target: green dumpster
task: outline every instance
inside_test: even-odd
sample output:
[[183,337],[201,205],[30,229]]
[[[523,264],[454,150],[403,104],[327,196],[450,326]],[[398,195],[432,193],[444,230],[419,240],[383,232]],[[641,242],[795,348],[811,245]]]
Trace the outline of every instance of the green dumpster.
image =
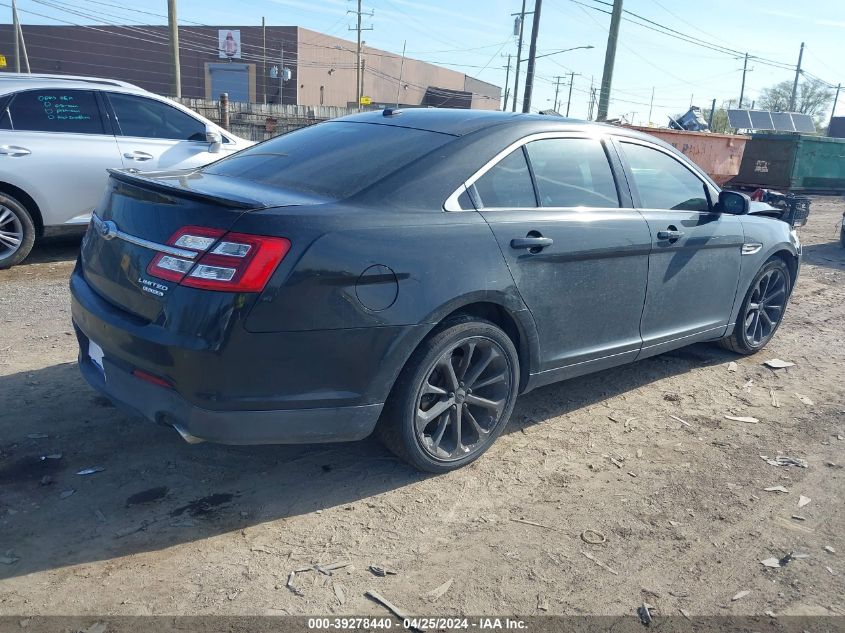
[[730,181],[729,186],[749,188],[758,187],[794,191],[832,193],[845,191],[845,139],[795,134],[754,134],[747,143],[738,175]]

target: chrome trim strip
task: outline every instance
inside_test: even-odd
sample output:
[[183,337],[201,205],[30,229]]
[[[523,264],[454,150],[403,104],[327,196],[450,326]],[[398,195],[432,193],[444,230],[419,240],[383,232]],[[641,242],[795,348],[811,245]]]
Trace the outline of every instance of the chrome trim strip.
[[442,206],[445,211],[465,211],[458,203],[458,197],[501,160],[516,149],[532,141],[553,138],[596,138],[600,139],[605,136],[604,131],[591,133],[583,131],[571,132],[550,132],[534,133],[512,143],[493,157],[464,182],[458,189],[449,196]]
[[762,249],[763,245],[762,243],[746,243],[742,245],[741,252],[742,255],[752,255],[758,253]]
[[116,224],[112,220],[104,221],[95,214],[92,214],[92,223],[94,228],[101,237],[106,240],[119,239],[138,246],[162,253],[191,260],[195,259],[198,254],[197,252],[161,244],[131,235],[118,229]]

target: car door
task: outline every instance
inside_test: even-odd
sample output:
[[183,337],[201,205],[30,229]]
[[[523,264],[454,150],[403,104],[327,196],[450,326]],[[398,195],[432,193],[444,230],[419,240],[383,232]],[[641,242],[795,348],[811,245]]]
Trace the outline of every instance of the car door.
[[712,208],[719,191],[671,151],[646,141],[617,138],[625,164],[637,208],[648,223],[652,239],[646,300],[642,317],[643,357],[696,341],[717,338],[723,334],[728,324],[738,285],[743,231],[739,216],[715,213]]
[[541,355],[541,383],[633,360],[641,346],[639,323],[645,298],[650,237],[646,221],[630,207],[630,198],[611,168],[611,158],[618,169],[618,159],[599,137],[547,137],[541,134],[524,140],[468,185],[476,206],[491,227],[521,295],[536,321]]
[[13,95],[5,110],[0,127],[0,179],[25,191],[38,205],[45,226],[87,223],[91,212],[99,201],[106,185],[108,168],[122,168],[122,162],[115,138],[95,91],[67,89],[24,90]]
[[206,139],[206,123],[173,106],[153,98],[138,95],[114,92],[106,92],[107,98],[115,117],[117,141],[126,166],[143,171],[168,170],[200,167],[228,155],[225,146],[235,144],[223,142],[219,152],[210,152],[211,146]]

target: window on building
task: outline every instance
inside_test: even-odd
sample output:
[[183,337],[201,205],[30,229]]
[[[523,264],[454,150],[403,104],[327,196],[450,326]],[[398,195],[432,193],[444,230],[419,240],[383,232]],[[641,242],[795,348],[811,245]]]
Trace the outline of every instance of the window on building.
[[91,134],[103,134],[105,130],[99,106],[93,92],[76,90],[33,90],[20,92],[14,96],[10,106],[8,116],[12,129],[23,131],[53,132]]

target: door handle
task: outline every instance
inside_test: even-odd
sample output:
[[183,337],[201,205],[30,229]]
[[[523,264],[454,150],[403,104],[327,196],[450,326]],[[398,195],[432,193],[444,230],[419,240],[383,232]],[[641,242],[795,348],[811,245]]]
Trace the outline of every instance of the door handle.
[[674,227],[670,227],[662,231],[658,231],[657,235],[657,239],[663,241],[668,241],[672,242],[677,240],[684,236],[684,232],[678,230]]
[[552,245],[554,241],[550,238],[542,237],[532,237],[518,238],[511,239],[510,246],[515,249],[528,249],[533,252],[537,252],[541,249]]
[[31,154],[31,151],[28,149],[23,147],[10,145],[2,145],[0,148],[0,155],[6,155],[14,157],[26,156]]
[[153,159],[153,155],[145,152],[139,151],[135,151],[131,152],[127,152],[123,154],[124,158],[140,161],[145,161]]

